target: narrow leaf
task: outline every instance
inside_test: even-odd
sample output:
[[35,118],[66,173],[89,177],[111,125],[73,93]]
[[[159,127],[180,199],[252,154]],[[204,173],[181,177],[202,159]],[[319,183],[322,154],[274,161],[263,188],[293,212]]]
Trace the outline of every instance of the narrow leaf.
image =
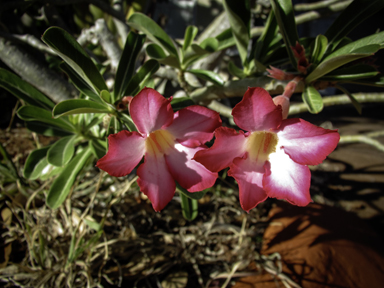
[[187,71],[187,72],[191,73],[202,79],[210,82],[218,86],[223,86],[224,84],[224,80],[217,74],[211,71],[198,69],[192,69]]
[[52,27],[47,29],[43,35],[42,40],[62,58],[82,79],[98,94],[102,90],[106,90],[108,89],[103,78],[100,74],[97,68],[87,54],[73,36],[64,30],[58,27]]
[[178,56],[177,51],[171,39],[168,35],[157,23],[147,16],[141,13],[134,13],[128,18],[127,24],[131,27],[142,32],[155,43],[165,48],[171,55]]
[[86,113],[110,113],[114,111],[109,107],[104,104],[97,103],[92,101],[80,99],[69,99],[71,100],[66,100],[59,103],[55,106],[52,112],[53,117],[56,118],[61,117],[66,115]]
[[92,152],[97,159],[99,159],[103,157],[106,154],[107,150],[107,142],[102,140],[94,139],[89,142],[90,147],[92,150]]
[[240,79],[242,79],[246,77],[247,76],[242,69],[238,68],[232,61],[229,61],[228,65],[228,69],[231,75],[238,77]]
[[273,10],[271,10],[268,17],[262,34],[257,41],[255,53],[254,57],[259,61],[264,58],[271,49],[270,49],[278,40],[279,42],[281,38],[277,36],[278,28],[278,26],[276,18],[274,14]]
[[203,40],[198,46],[205,50],[206,51],[212,53],[216,51],[217,51],[219,45],[219,41],[215,38],[211,37]]
[[191,221],[195,219],[197,217],[198,213],[198,204],[197,200],[189,198],[184,194],[182,193],[180,193],[181,202],[181,206],[183,217],[187,220]]
[[64,137],[55,142],[49,149],[47,153],[47,162],[55,166],[60,167],[66,165],[71,159],[74,153],[75,149],[74,145],[76,140],[76,136],[72,135],[74,136],[70,136]]
[[70,131],[64,130],[57,127],[42,122],[32,121],[27,121],[29,122],[25,122],[26,128],[31,131],[42,135],[51,137],[54,136],[62,137],[66,136],[73,135]]
[[28,83],[23,80],[18,76],[0,67],[0,87],[2,87],[19,99],[24,101],[28,104],[51,110],[54,106],[54,104],[51,100],[38,90]]
[[128,85],[124,93],[124,95],[129,96],[127,95],[134,96],[143,88],[144,88],[144,85],[149,78],[160,68],[159,62],[153,59],[151,59],[147,61],[140,68],[138,72],[133,76]]
[[314,46],[311,58],[311,62],[313,65],[317,65],[321,60],[322,59],[327,48],[328,41],[326,37],[323,35],[318,35],[315,40]]
[[115,101],[121,99],[126,94],[124,94],[127,88],[129,82],[134,74],[136,62],[138,56],[144,44],[146,37],[145,35],[141,35],[131,32],[130,31],[127,38],[122,56],[117,70],[114,91]]
[[309,112],[315,114],[319,113],[323,108],[323,103],[322,98],[319,92],[312,86],[306,86],[304,91],[302,95],[303,100],[307,105]]
[[46,160],[46,156],[48,149],[49,151],[50,146],[46,146],[46,147],[40,149],[36,149],[34,150],[29,154],[25,164],[23,172],[23,176],[28,179],[33,180],[37,179],[41,173],[48,163]]
[[147,45],[146,50],[147,54],[152,58],[156,59],[159,62],[163,64],[171,66],[176,68],[180,68],[180,65],[179,60],[176,56],[170,55],[167,56],[162,47],[154,43]]
[[64,62],[60,64],[60,67],[67,75],[76,88],[82,93],[90,98],[95,101],[101,103],[100,97],[99,96],[91,86],[78,74],[66,63]]
[[188,97],[182,97],[178,98],[173,98],[171,102],[172,109],[175,111],[177,111],[181,109],[185,108],[192,105],[195,105],[195,102]]
[[292,45],[294,47],[299,40],[295,19],[294,13],[291,0],[271,0],[271,4],[282,36],[292,65],[296,68],[296,60],[291,49]]
[[52,209],[58,208],[65,200],[68,195],[73,184],[77,176],[84,166],[89,157],[92,155],[91,149],[88,147],[82,151],[75,156],[63,170],[59,176],[55,179],[48,193],[46,201],[47,205]]
[[218,49],[216,50],[222,50],[230,47],[235,45],[236,43],[235,39],[232,32],[231,28],[228,28],[215,37],[218,41]]
[[363,78],[368,78],[373,77],[379,74],[379,72],[375,68],[370,65],[362,64],[358,64],[356,65],[355,65],[343,68],[337,69],[331,72],[324,76],[322,76],[320,80],[333,81],[346,81],[357,80]]
[[369,18],[373,15],[381,10],[384,6],[384,1],[380,0],[354,0],[338,17],[332,24],[328,29],[325,34],[329,41],[328,46],[328,51],[333,51],[334,49],[344,37],[348,35],[352,30],[360,25],[364,21]]
[[354,96],[347,90],[343,87],[338,85],[336,85],[336,88],[343,92],[344,94],[348,96],[351,101],[351,102],[357,111],[361,116],[362,113],[362,108],[360,104]]
[[186,29],[184,37],[183,50],[185,51],[192,43],[196,36],[198,32],[198,28],[195,26],[188,26]]
[[75,131],[75,130],[72,124],[66,120],[60,119],[54,119],[51,112],[42,108],[37,107],[33,106],[23,106],[18,110],[17,115],[18,115],[20,119],[27,121],[38,121],[42,122],[62,128],[69,131]]
[[238,49],[243,66],[246,67],[247,63],[248,46],[250,39],[250,20],[251,16],[249,4],[249,1],[224,0],[223,3],[225,9],[230,23],[233,36],[236,42],[237,49]]

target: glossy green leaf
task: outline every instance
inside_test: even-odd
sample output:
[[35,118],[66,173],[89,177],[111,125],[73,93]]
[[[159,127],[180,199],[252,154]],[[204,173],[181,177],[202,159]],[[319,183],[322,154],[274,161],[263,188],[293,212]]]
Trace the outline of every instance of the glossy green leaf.
[[188,97],[182,97],[178,98],[173,98],[171,102],[172,109],[175,111],[177,111],[181,109],[185,108],[192,105],[195,105],[195,102]]
[[164,51],[162,47],[156,44],[152,43],[153,44],[149,44],[146,48],[146,51],[149,57],[156,59],[159,62],[163,64],[171,66],[176,68],[180,68],[179,59],[175,56],[171,55],[167,55]]
[[100,103],[102,102],[99,96],[92,87],[90,87],[88,83],[71,68],[67,63],[64,62],[60,64],[60,67],[67,75],[76,88],[82,93],[87,96],[91,99],[95,101]]
[[338,49],[324,59],[324,61],[328,60],[337,56],[349,54],[354,53],[374,53],[379,49],[380,49],[384,48],[384,31],[377,33],[360,39],[351,43],[347,44],[339,49]]
[[185,51],[192,43],[196,36],[198,32],[198,28],[195,26],[188,26],[186,29],[184,37],[183,50]]
[[144,86],[147,80],[160,68],[159,62],[153,59],[150,59],[144,63],[130,81],[124,93],[124,95],[126,95],[135,96]]
[[75,135],[71,136],[64,137],[55,142],[50,148],[47,153],[47,159],[48,163],[58,167],[61,167],[67,164],[72,158],[75,150],[75,146],[76,136]]
[[[127,127],[129,131],[137,131],[136,127],[131,117],[128,115],[124,113],[118,113],[118,117],[121,122]],[[118,132],[121,131],[120,129]],[[115,133],[117,133],[116,131]]]
[[50,147],[51,146],[47,146],[45,147],[40,149],[36,149],[31,152],[28,156],[27,160],[26,160],[23,172],[23,176],[28,179],[33,180],[37,179],[40,175],[43,170],[47,165],[48,163],[46,159],[46,155]]
[[211,37],[203,40],[198,46],[205,50],[206,51],[212,53],[216,51],[217,51],[219,45],[219,41],[215,38]]
[[72,135],[74,134],[69,131],[65,130],[55,126],[50,125],[45,123],[34,121],[27,121],[29,122],[25,122],[26,128],[31,131],[42,135],[51,137],[54,136],[62,137]]
[[360,25],[364,21],[369,18],[374,14],[380,11],[384,6],[384,1],[380,0],[354,0],[338,17],[332,24],[328,29],[325,34],[329,41],[328,46],[328,51],[333,51],[337,46],[342,39],[349,34],[352,30]]
[[94,139],[89,142],[90,147],[92,150],[92,152],[97,159],[99,159],[106,155],[107,149],[107,142],[102,140],[96,139]]
[[198,45],[197,44],[193,44],[185,51],[183,59],[183,65],[184,69],[199,59],[204,55],[211,53]]
[[368,79],[360,79],[358,80],[352,81],[350,82],[359,85],[363,85],[377,87],[384,87],[384,76],[380,76],[380,74],[376,76]]
[[100,93],[100,97],[103,102],[107,104],[110,104],[112,102],[111,95],[107,90],[102,90]]
[[362,108],[360,104],[354,96],[347,90],[343,87],[339,85],[336,85],[336,88],[343,92],[344,94],[348,96],[351,101],[351,102],[357,111],[361,116],[362,113]]
[[66,115],[86,113],[110,113],[114,111],[109,107],[104,104],[99,103],[88,100],[78,99],[69,99],[71,100],[66,100],[59,103],[55,106],[52,112],[53,117],[58,118]]
[[120,132],[122,130],[122,126],[118,119],[116,117],[112,116],[110,119],[107,130],[107,135],[114,134]]
[[270,12],[262,34],[258,39],[257,41],[254,58],[260,61],[272,50],[270,48],[280,41],[281,37],[278,36],[278,26],[276,18],[272,9]]
[[247,76],[242,69],[238,68],[232,61],[229,61],[228,65],[228,69],[231,75],[238,77],[240,79],[242,79],[246,77]]
[[306,77],[305,82],[310,83],[343,65],[361,58],[367,57],[374,54],[375,53],[373,52],[378,50],[376,49],[378,45],[374,45],[373,50],[372,49],[370,53],[369,50],[363,50],[366,52],[362,53],[353,53],[337,56],[323,61]]
[[161,46],[165,49],[171,54],[177,57],[177,51],[171,39],[168,35],[157,23],[147,16],[141,13],[134,13],[128,18],[127,24],[131,27],[142,32],[155,43]]
[[198,213],[198,204],[197,200],[189,198],[185,194],[181,193],[180,192],[181,206],[183,217],[187,220],[191,221],[193,220],[197,217]]
[[321,96],[319,92],[312,86],[306,86],[304,91],[302,94],[302,98],[304,102],[307,106],[310,113],[316,114],[320,112],[323,108],[323,101]]
[[317,65],[321,60],[322,59],[327,48],[328,41],[327,38],[323,35],[318,35],[315,40],[314,45],[313,51],[310,60],[313,65]]
[[124,96],[126,96],[125,92],[130,81],[135,71],[135,67],[137,58],[144,44],[146,37],[145,35],[141,35],[131,32],[128,35],[123,52],[117,71],[115,84],[114,91],[115,101],[120,99]]
[[355,80],[363,78],[368,78],[373,77],[379,74],[379,70],[378,72],[373,66],[364,64],[358,64],[353,66],[337,69],[321,77],[320,80],[331,81],[348,81]]
[[280,32],[286,45],[287,52],[292,65],[295,67],[297,62],[291,49],[292,45],[294,47],[299,40],[295,19],[294,11],[292,5],[292,0],[271,0],[271,4],[279,27]]
[[215,37],[218,41],[218,49],[216,50],[222,50],[230,47],[235,45],[236,43],[235,39],[232,32],[231,28],[228,28]]
[[27,121],[38,121],[42,122],[62,128],[69,131],[75,131],[75,129],[72,124],[68,121],[63,119],[54,119],[51,112],[42,108],[34,106],[23,106],[18,110],[17,115],[18,115],[20,119]]
[[68,195],[73,184],[76,178],[79,173],[83,168],[86,162],[92,154],[90,147],[87,147],[76,155],[62,171],[60,175],[56,178],[51,186],[47,196],[46,201],[47,205],[52,209],[58,208],[65,200]]
[[243,65],[247,66],[248,45],[250,40],[250,20],[251,16],[249,4],[249,1],[224,0],[223,3],[226,12],[231,26],[232,34],[236,42],[236,45]]
[[87,54],[73,36],[64,30],[58,27],[52,27],[47,29],[43,35],[42,40],[62,58],[94,91],[98,94],[102,90],[108,90],[104,80],[93,62]]
[[217,74],[211,71],[199,69],[192,69],[187,71],[187,72],[191,73],[202,79],[210,82],[218,86],[223,86],[224,84],[224,80]]
[[28,83],[23,80],[18,76],[0,67],[0,87],[2,87],[8,91],[19,99],[24,101],[28,104],[51,110],[54,106],[54,104],[51,100],[38,90]]

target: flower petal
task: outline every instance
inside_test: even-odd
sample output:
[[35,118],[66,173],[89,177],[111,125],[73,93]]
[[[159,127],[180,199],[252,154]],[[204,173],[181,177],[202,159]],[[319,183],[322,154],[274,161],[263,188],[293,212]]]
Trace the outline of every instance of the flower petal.
[[213,146],[207,149],[198,151],[195,155],[193,159],[202,164],[211,171],[217,172],[229,166],[233,161],[237,157],[241,157],[244,155],[245,151],[246,138],[243,132],[237,133],[235,129],[223,127],[219,127],[219,128],[215,130],[214,134],[216,138]]
[[155,211],[158,212],[162,210],[172,199],[174,195],[176,187],[175,183],[168,169],[164,156],[158,154],[153,157],[146,153],[144,163],[140,165],[137,171],[138,178],[137,182],[140,187],[140,191],[147,195],[150,200]]
[[204,107],[195,105],[176,111],[173,122],[167,129],[167,130],[171,132],[179,142],[185,146],[191,147],[195,147],[200,146],[205,143],[211,140],[213,136],[213,131],[217,128],[221,126],[221,120],[219,114],[216,112]]
[[143,88],[131,101],[129,107],[130,115],[138,130],[142,134],[147,135],[152,132],[161,128],[169,126],[172,122],[174,113],[171,107],[170,101],[165,98],[155,90],[150,88]]
[[276,106],[268,92],[264,89],[259,87],[253,88],[249,87],[244,95],[242,100],[233,108],[232,113],[236,125],[242,129],[248,131],[260,131],[278,128],[282,120],[282,109],[280,106]]
[[205,149],[201,147],[192,148],[186,147],[180,144],[176,144],[174,149],[167,155],[165,156],[166,162],[173,177],[182,187],[186,189],[190,192],[194,192],[201,191],[208,188],[213,186],[217,178],[218,174],[214,172],[209,171],[201,164],[192,159],[196,152]]
[[294,118],[285,120],[284,119],[277,133],[279,139],[278,146],[283,147],[284,151],[290,156],[292,160],[300,164],[307,165],[318,165],[335,149],[339,141],[340,136],[337,130],[331,130],[318,127],[302,119]]
[[140,161],[144,154],[145,144],[145,140],[139,133],[135,132],[130,132],[123,130],[116,134],[112,134],[108,136],[109,146],[108,151],[106,155],[97,161],[96,166],[110,174],[112,176],[119,177],[127,175],[131,172]]
[[265,164],[265,175],[263,179],[263,185],[269,197],[273,197],[279,199],[284,199],[292,204],[300,206],[305,206],[311,202],[310,194],[309,190],[310,186],[311,174],[309,169],[307,166],[299,164],[293,161],[281,148],[275,153],[270,154],[269,159]]
[[263,187],[262,183],[264,172],[264,167],[260,164],[254,161],[253,161],[249,157],[245,158],[236,158],[231,165],[227,175],[234,177],[238,183],[239,189],[239,198],[241,206],[244,210],[248,212],[258,204],[264,201],[268,196]]

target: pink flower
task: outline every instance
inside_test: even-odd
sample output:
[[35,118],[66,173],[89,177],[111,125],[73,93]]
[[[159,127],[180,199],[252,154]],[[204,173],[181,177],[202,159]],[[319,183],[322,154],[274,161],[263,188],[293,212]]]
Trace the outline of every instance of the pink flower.
[[137,168],[138,182],[141,190],[151,201],[155,211],[161,211],[174,196],[175,188],[175,181],[190,192],[197,192],[213,186],[217,177],[217,173],[209,171],[203,165],[191,159],[195,153],[205,149],[204,143],[212,139],[214,130],[222,124],[218,113],[201,106],[190,106],[174,113],[171,107],[170,100],[166,99],[155,90],[145,87],[139,94],[130,100],[129,111],[138,132],[123,131],[109,136],[109,148],[107,154],[96,163],[98,167],[113,176],[120,177],[128,174],[132,171],[145,155],[144,162]]
[[215,132],[216,140],[211,148],[197,152],[194,159],[202,164],[210,170],[216,172],[230,166],[228,174],[238,181],[240,203],[243,209],[248,211],[268,197],[273,197],[286,200],[291,203],[300,206],[306,206],[311,200],[309,191],[311,174],[307,165],[316,165],[321,163],[336,147],[340,137],[337,131],[324,129],[311,124],[301,119],[282,119],[282,109],[280,105],[275,105],[269,93],[261,88],[249,88],[240,103],[235,106],[232,112],[235,122],[240,128],[250,132],[237,131],[230,128],[220,127]]

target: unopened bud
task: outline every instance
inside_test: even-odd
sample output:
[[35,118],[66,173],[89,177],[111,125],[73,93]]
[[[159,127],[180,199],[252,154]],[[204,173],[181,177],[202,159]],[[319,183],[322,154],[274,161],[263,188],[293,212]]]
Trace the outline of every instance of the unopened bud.
[[281,95],[280,95],[273,98],[273,101],[276,106],[280,105],[282,108],[282,113],[283,119],[287,119],[289,111],[290,104],[290,100],[287,96]]

